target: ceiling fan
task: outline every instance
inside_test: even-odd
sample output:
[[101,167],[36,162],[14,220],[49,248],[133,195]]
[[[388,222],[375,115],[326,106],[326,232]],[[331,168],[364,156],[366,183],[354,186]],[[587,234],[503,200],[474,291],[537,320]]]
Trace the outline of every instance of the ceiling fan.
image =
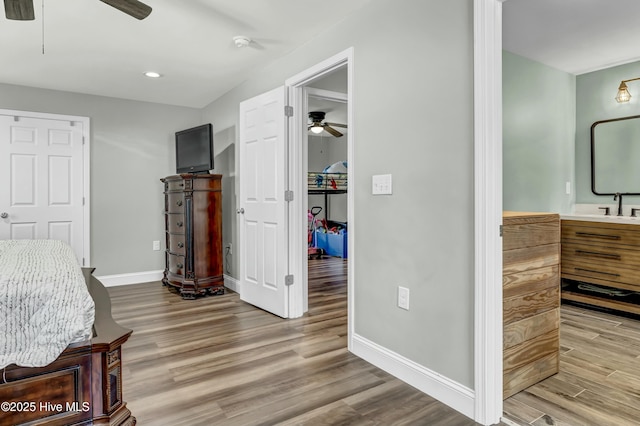
[[331,135],[335,137],[340,137],[344,135],[333,127],[338,127],[347,128],[347,125],[343,124],[327,122],[324,121],[326,113],[321,111],[314,111],[309,113],[309,118],[311,123],[307,129],[314,133],[319,134],[324,130],[331,134]]
[[[34,20],[35,18],[33,0],[4,0],[5,12],[6,18],[12,20]],[[99,0],[137,19],[141,20],[145,18],[151,13],[152,9],[151,7],[137,0]]]

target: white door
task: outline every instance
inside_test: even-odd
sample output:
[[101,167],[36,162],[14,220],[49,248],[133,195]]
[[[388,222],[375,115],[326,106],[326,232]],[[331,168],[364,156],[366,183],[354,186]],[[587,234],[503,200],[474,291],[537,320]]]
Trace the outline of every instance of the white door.
[[0,114],[0,216],[0,239],[55,239],[65,241],[73,247],[81,266],[84,258],[88,263],[88,240],[85,236],[85,210],[83,206],[85,187],[85,155],[83,145],[84,126],[88,126],[84,117],[77,121],[52,118],[61,116],[38,114],[34,116],[21,115],[4,109]]
[[240,269],[240,299],[283,318],[288,317],[288,288],[286,282],[288,254],[287,239],[288,232],[287,211],[287,203],[285,199],[287,163],[285,101],[286,92],[284,86],[240,103],[239,154],[239,236],[241,247],[239,259]]

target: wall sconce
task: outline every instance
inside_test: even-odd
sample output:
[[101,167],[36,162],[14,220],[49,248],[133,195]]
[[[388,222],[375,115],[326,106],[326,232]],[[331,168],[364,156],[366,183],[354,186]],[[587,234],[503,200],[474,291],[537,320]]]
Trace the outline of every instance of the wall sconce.
[[640,80],[640,76],[639,78],[635,78],[621,81],[618,91],[617,95],[615,98],[618,103],[629,102],[631,97],[630,93],[628,92],[626,83],[632,81]]

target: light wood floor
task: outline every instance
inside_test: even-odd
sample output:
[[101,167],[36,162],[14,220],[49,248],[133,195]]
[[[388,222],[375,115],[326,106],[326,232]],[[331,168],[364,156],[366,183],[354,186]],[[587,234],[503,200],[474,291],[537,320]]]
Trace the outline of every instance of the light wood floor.
[[571,305],[562,304],[561,311],[560,342],[561,346],[560,373],[545,380],[506,400],[504,404],[504,411],[508,418],[524,425],[618,426],[629,425],[640,425],[640,321]]
[[121,325],[134,329],[133,335],[123,348],[123,398],[141,426],[160,425],[364,425],[477,425],[473,421],[348,352],[346,348],[346,261],[334,259],[310,261],[309,312],[299,319],[283,320],[245,303],[234,293],[185,301],[157,283],[151,283],[110,288],[113,316]]

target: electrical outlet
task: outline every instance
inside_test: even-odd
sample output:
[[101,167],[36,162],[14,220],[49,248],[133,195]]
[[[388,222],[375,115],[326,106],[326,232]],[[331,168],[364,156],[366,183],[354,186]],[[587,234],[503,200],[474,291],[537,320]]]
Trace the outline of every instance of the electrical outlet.
[[402,309],[409,310],[409,299],[410,293],[409,289],[401,286],[399,286],[398,289],[398,307]]
[[160,249],[160,241],[156,240],[154,241],[153,242],[153,250],[155,251],[159,251]]
[[571,182],[569,181],[568,180],[565,184],[565,191],[566,195],[570,195],[571,193]]

